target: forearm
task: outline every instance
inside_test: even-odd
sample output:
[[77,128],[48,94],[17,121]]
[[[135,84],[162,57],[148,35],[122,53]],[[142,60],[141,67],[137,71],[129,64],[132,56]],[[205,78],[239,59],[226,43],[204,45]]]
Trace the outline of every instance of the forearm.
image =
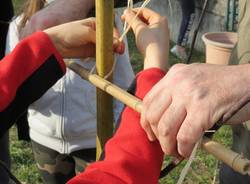
[[[150,142],[140,124],[140,115],[130,108],[126,107],[121,116],[121,120],[119,128],[112,139],[109,140],[105,147],[105,156],[104,160],[93,164],[83,173],[72,179],[68,184],[84,184],[113,183],[120,184],[133,183],[154,184],[158,183],[159,176],[163,159],[163,153],[158,142],[159,141]],[[136,78],[136,96],[142,99],[155,83],[157,83],[165,74],[163,71],[153,68],[139,73]]]
[[237,107],[233,107],[235,112],[235,114],[226,122],[229,124],[237,124],[242,123],[246,121],[250,120],[250,64],[244,64],[246,65],[231,66],[238,69],[238,76],[237,74],[227,77],[231,77],[234,80],[235,77],[237,77],[239,81],[238,80],[239,85],[237,87],[239,90],[239,92],[244,91],[245,95],[246,96],[242,96],[240,104],[242,104]]
[[62,77],[65,72],[65,66],[63,61],[61,57],[54,47],[48,36],[45,33],[39,32],[24,40],[17,45],[15,49],[0,62],[0,122],[0,138],[4,132],[8,130],[15,121],[17,117],[21,115],[27,108],[28,106],[43,95],[58,79]]

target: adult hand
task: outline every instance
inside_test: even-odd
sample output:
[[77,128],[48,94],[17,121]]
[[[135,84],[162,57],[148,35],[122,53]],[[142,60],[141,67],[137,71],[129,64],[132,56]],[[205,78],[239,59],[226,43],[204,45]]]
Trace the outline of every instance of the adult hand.
[[95,1],[95,0],[56,0],[50,4],[46,7],[34,14],[29,20],[24,28],[20,29],[20,39],[22,39],[35,32],[39,30],[43,30],[48,28],[68,22],[85,19],[90,10],[94,7]]
[[190,154],[195,144],[201,137],[205,131],[213,127],[213,126],[219,119],[225,120],[232,116],[249,98],[249,84],[250,80],[249,73],[249,69],[250,65],[226,66],[222,66],[203,64],[195,64],[189,65],[179,64],[172,67],[168,73],[148,94],[144,99],[143,104],[143,111],[141,119],[141,125],[147,133],[150,140],[158,139],[165,154],[175,156],[188,157]]
[[167,70],[167,65],[169,45],[169,38],[168,23],[166,17],[162,17],[158,14],[151,10],[144,8],[139,14],[138,18],[134,18],[139,9],[134,9],[133,11],[129,9],[125,10],[124,14],[122,17],[132,28],[136,38],[136,43],[139,50],[145,57],[144,65],[144,69],[154,67],[158,67],[164,70]]
[[[62,57],[67,58],[74,58],[76,57],[83,58],[96,56],[95,55],[96,32],[95,29],[96,25],[95,18],[91,18],[83,20],[64,24],[54,27],[48,29],[44,31],[50,37],[56,48],[62,56]],[[117,42],[117,38],[114,38],[114,51],[120,53],[124,52],[124,48],[121,43]],[[117,36],[117,33],[114,33],[114,36]]]

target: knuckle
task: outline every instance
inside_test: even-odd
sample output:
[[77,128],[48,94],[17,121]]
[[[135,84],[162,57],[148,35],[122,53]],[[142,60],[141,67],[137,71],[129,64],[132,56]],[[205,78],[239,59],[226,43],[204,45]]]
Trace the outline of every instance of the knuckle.
[[162,142],[161,147],[162,151],[167,155],[170,155],[168,156],[172,155],[172,156],[176,155],[176,148],[175,150],[176,146],[175,144],[163,144]]
[[171,129],[165,125],[161,126],[158,127],[159,135],[161,135],[161,136],[166,138],[167,137],[170,135],[171,135]]
[[144,130],[148,130],[150,128],[150,124],[148,123],[146,122],[148,121],[143,121],[142,120],[141,125]]
[[148,124],[155,125],[157,124],[155,116],[151,113],[146,113],[145,116],[146,120],[150,123]]
[[190,156],[190,152],[189,152],[185,150],[180,149],[178,152],[182,157],[187,158]]
[[145,108],[146,109],[150,106],[151,102],[151,98],[150,100],[149,96],[146,96],[143,100],[143,105]]
[[178,71],[184,67],[185,65],[186,64],[182,64],[178,63],[180,64],[176,64],[171,67],[170,71]]
[[191,140],[190,139],[191,136],[186,134],[181,133],[180,135],[180,133],[178,134],[176,139],[177,139],[178,144],[183,145],[185,145],[190,144]]
[[169,147],[171,146],[165,147],[167,146],[163,147],[162,146],[162,151],[167,155],[173,155],[174,154],[174,150]]

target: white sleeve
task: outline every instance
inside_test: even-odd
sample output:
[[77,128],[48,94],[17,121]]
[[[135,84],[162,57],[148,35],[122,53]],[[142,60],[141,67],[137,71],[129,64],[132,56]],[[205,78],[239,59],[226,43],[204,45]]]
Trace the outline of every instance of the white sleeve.
[[20,21],[20,17],[15,18],[11,23],[10,23],[7,36],[6,41],[6,45],[5,54],[7,54],[11,52],[15,47],[18,43],[19,41],[19,37],[18,24]]

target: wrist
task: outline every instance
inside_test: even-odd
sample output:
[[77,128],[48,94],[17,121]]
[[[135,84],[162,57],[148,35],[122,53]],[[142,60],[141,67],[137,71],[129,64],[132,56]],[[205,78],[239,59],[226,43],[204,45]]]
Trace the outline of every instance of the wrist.
[[240,77],[240,80],[243,81],[245,81],[244,84],[245,82],[245,86],[247,89],[246,88],[247,94],[250,100],[250,86],[249,88],[250,80],[250,64],[246,64],[242,65],[238,65],[239,69],[240,67],[238,75],[243,77]]
[[57,34],[56,34],[51,31],[49,30],[51,29],[47,29],[47,30],[42,31],[47,34],[53,44],[56,49],[60,54],[63,58],[64,57],[64,53],[61,41],[58,37]]
[[144,69],[153,68],[159,68],[164,71],[167,71],[168,67],[169,69],[168,60],[168,53],[167,49],[166,52],[164,49],[164,51],[157,47],[157,46],[152,45],[147,48],[144,61]]

